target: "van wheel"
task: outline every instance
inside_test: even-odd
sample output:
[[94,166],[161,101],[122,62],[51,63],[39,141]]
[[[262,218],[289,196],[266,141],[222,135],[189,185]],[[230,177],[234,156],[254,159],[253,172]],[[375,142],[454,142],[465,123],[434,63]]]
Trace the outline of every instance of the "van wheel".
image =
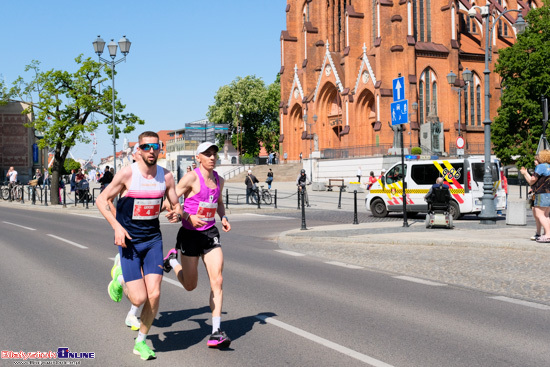
[[451,201],[450,203],[449,210],[449,214],[452,216],[453,220],[457,220],[461,215],[460,211],[459,206],[455,201]]
[[371,202],[370,208],[372,213],[374,217],[386,217],[388,213],[386,206],[383,200],[381,199],[376,199]]

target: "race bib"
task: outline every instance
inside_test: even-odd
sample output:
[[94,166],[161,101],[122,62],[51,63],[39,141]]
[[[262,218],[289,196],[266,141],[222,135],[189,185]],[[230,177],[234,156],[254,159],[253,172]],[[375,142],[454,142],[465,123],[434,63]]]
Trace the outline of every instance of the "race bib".
[[132,220],[146,220],[157,219],[159,216],[161,204],[161,198],[156,199],[135,199],[134,202],[133,213]]
[[217,202],[215,203],[200,202],[198,208],[197,215],[202,216],[204,216],[203,221],[207,221],[207,222],[216,220],[215,219],[215,215],[217,207]]

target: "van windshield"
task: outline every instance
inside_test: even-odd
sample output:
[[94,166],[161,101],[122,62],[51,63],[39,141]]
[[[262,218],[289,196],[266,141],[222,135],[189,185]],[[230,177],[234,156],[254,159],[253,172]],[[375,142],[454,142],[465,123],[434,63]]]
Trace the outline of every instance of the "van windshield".
[[[484,170],[484,163],[472,163],[472,170],[473,180],[477,182],[483,182]],[[491,166],[490,164],[491,169],[492,181],[495,182],[499,180],[499,172],[498,167],[496,163],[491,163]]]

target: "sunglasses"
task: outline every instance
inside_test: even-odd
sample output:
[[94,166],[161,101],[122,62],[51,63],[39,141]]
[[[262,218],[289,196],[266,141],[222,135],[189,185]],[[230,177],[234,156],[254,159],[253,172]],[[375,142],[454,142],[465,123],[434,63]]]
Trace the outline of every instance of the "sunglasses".
[[148,144],[143,144],[139,145],[139,147],[141,150],[148,151],[152,148],[155,152],[156,151],[160,149],[160,144],[158,143],[146,143]]

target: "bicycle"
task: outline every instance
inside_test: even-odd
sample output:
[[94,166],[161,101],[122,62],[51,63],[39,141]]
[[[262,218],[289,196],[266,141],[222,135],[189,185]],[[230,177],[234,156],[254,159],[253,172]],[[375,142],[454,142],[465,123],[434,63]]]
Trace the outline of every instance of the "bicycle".
[[7,189],[3,189],[2,194],[3,198],[8,201],[10,193],[11,191],[11,199],[14,201],[21,201],[23,194],[23,185],[19,183],[13,183],[15,184],[10,184]]
[[300,192],[301,191],[303,190],[303,195],[302,197],[304,201],[304,204],[308,207],[310,207],[308,195],[307,190],[305,185],[299,185],[298,187]]
[[262,184],[258,193],[259,196],[266,205],[271,205],[272,201],[272,197],[270,192],[269,189],[264,189],[264,187]]

